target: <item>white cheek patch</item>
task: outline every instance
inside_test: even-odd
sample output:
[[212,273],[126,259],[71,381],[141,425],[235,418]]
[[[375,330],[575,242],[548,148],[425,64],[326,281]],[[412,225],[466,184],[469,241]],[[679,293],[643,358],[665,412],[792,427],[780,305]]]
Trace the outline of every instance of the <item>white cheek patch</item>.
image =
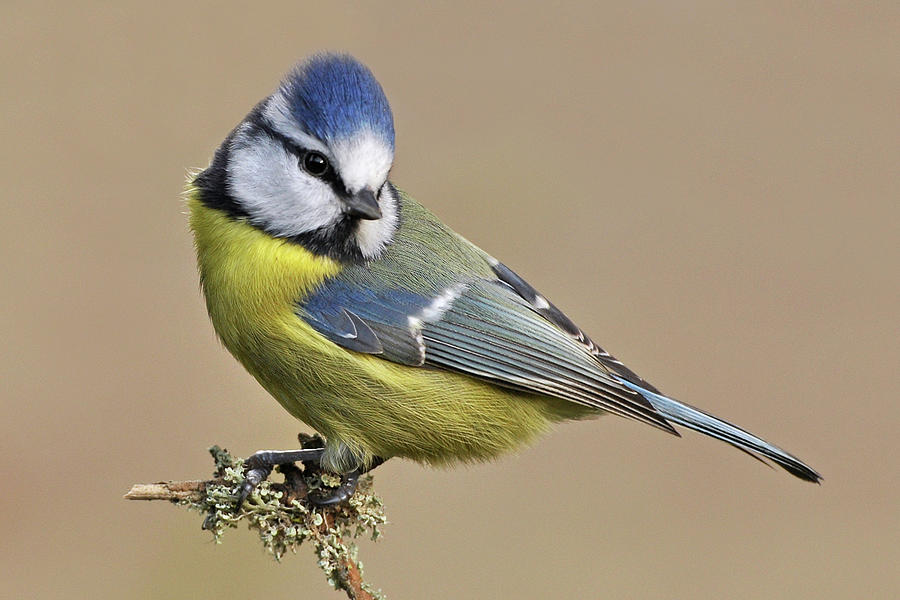
[[383,216],[376,220],[360,220],[355,233],[356,242],[364,258],[371,259],[378,257],[387,245],[391,243],[397,227],[398,218],[397,211],[397,200],[393,195],[389,184],[384,184],[379,200],[379,206]]
[[246,124],[237,133],[232,144],[228,169],[228,181],[231,194],[251,216],[251,221],[276,236],[288,237],[329,226],[340,218],[342,208],[340,202],[328,184],[305,173],[297,164],[297,159],[278,142],[263,134],[251,134]]

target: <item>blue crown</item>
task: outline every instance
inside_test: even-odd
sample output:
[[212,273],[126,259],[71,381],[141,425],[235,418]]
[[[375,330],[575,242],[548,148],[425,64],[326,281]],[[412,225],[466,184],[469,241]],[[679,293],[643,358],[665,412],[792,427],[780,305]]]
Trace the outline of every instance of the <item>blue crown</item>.
[[394,130],[392,113],[383,89],[368,68],[349,55],[325,53],[312,56],[296,66],[281,84],[281,90],[286,100],[292,116],[306,132],[327,143],[347,138],[361,130],[368,129],[381,137],[393,150],[394,144]]

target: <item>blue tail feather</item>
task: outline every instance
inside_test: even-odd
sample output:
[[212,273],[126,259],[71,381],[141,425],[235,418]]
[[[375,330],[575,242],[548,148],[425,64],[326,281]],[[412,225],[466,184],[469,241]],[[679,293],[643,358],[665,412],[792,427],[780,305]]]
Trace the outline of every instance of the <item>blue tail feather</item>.
[[762,457],[770,460],[801,479],[817,483],[821,482],[822,476],[800,460],[785,451],[738,427],[696,408],[673,399],[645,389],[624,379],[616,378],[625,386],[642,395],[661,414],[669,421],[726,442],[756,457]]

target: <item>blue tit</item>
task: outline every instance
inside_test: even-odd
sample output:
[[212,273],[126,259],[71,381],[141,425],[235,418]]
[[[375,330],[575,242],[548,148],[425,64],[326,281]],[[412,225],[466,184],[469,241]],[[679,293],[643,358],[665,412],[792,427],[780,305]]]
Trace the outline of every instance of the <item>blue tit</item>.
[[348,55],[320,53],[301,63],[235,127],[216,151],[212,163],[189,182],[188,201],[203,292],[211,321],[224,346],[289,413],[325,436],[324,448],[291,451],[260,451],[250,458],[245,494],[271,471],[273,464],[316,459],[323,468],[345,476],[345,485],[320,503],[339,502],[352,493],[358,474],[391,457],[402,457],[433,465],[486,460],[529,443],[557,422],[612,413],[676,435],[676,424],[724,441],[756,457],[768,459],[802,479],[818,483],[820,475],[796,457],[732,424],[666,396],[600,347],[552,303],[509,268],[456,233],[389,181],[395,146],[393,116],[382,87],[367,68]]

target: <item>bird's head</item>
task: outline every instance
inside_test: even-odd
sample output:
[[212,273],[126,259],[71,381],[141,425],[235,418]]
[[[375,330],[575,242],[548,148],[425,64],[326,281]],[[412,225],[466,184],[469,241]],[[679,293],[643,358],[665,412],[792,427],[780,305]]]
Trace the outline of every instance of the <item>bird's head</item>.
[[207,205],[226,210],[233,218],[242,218],[271,235],[299,243],[316,253],[347,260],[376,258],[391,240],[397,225],[396,191],[387,180],[393,161],[394,133],[392,112],[381,86],[366,67],[348,55],[320,53],[295,66],[274,93],[259,103],[223,142],[209,168],[197,177],[194,183]]

